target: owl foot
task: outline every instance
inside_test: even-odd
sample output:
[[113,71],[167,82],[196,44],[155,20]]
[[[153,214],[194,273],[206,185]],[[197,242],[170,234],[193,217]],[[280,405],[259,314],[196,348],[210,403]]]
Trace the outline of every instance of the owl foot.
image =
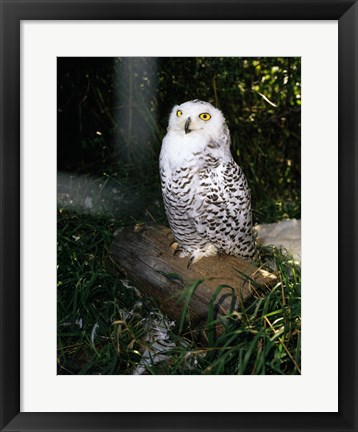
[[183,258],[187,256],[188,254],[188,252],[180,246],[179,247],[179,243],[175,242],[173,242],[170,246],[171,249],[175,249],[174,252],[174,256],[176,256],[179,258]]
[[187,265],[187,269],[189,268],[191,264],[195,264],[196,263],[204,257],[214,256],[217,255],[218,251],[216,247],[212,244],[210,244],[204,249],[197,249],[191,256],[189,260]]
[[169,248],[174,250],[175,251],[179,246],[179,245],[175,240],[171,242],[169,246]]

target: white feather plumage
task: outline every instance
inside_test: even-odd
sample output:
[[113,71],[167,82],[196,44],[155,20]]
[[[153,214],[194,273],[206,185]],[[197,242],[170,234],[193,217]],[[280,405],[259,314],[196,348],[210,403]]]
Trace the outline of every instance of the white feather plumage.
[[190,262],[196,262],[203,257],[213,255],[219,252],[251,258],[255,252],[255,244],[252,234],[251,209],[251,199],[245,176],[233,160],[230,150],[230,135],[222,112],[207,102],[195,100],[174,106],[170,115],[167,133],[163,140],[160,157],[160,170],[164,203],[170,227],[179,246],[177,250],[180,256],[190,255]]

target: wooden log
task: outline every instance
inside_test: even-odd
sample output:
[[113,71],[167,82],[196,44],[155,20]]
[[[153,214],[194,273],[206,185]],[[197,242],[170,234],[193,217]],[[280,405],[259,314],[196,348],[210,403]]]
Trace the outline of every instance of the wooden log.
[[[122,229],[109,249],[109,256],[115,268],[133,282],[143,295],[150,296],[156,300],[161,309],[170,319],[177,320],[181,317],[183,309],[183,302],[178,301],[182,296],[184,287],[188,287],[197,281],[202,281],[196,288],[190,300],[189,307],[190,320],[193,325],[207,319],[209,305],[216,293],[214,305],[216,313],[226,314],[231,310],[233,297],[235,301],[235,308],[249,297],[254,286],[264,285],[270,286],[276,282],[276,276],[262,269],[258,268],[248,260],[226,255],[217,256],[204,258],[187,268],[188,258],[179,258],[175,256],[170,246],[174,239],[169,228],[154,224]],[[221,290],[217,290],[219,286],[224,286]]]

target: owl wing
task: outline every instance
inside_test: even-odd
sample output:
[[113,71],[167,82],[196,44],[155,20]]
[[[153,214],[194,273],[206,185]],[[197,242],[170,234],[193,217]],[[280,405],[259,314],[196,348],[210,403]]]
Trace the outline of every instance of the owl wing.
[[238,255],[246,257],[252,257],[255,251],[255,245],[252,234],[251,202],[250,191],[245,177],[239,166],[232,159],[221,164],[218,160],[211,166],[207,166],[198,172],[198,186],[193,204],[191,217],[199,234],[214,244],[218,249],[230,254]]

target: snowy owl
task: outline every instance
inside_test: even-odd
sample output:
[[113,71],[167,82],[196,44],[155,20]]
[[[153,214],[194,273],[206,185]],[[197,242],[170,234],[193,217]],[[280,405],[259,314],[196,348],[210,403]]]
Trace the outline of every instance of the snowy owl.
[[170,115],[167,133],[163,139],[160,156],[160,172],[164,204],[169,224],[178,246],[175,253],[180,257],[189,256],[189,265],[198,261],[203,257],[211,256],[223,252],[227,254],[249,258],[254,256],[256,248],[252,230],[252,223],[250,191],[244,174],[233,158],[230,151],[230,134],[222,112],[209,103],[198,100],[193,100],[174,106]]

